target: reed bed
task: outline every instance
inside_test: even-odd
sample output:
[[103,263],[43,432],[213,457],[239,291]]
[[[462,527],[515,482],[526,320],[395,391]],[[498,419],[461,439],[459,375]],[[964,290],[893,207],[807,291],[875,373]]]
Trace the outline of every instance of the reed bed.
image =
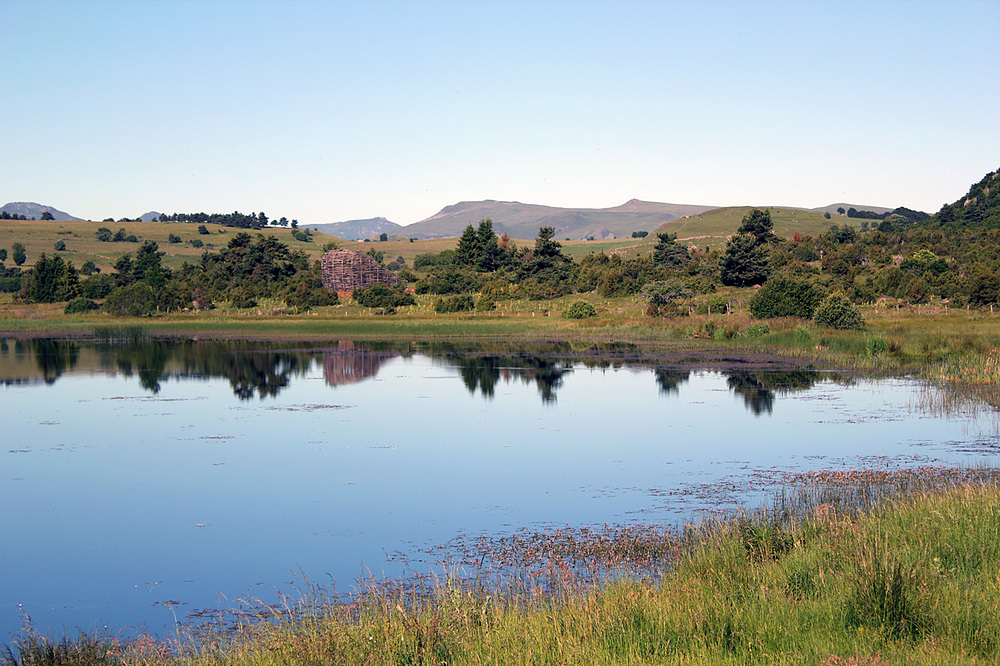
[[[791,475],[770,505],[760,511],[735,513],[671,530],[646,526],[533,533],[509,540],[473,540],[470,544],[524,575],[493,578],[486,562],[469,577],[451,572],[435,579],[366,585],[346,598],[309,586],[297,597],[265,610],[250,603],[225,618],[181,631],[169,641],[86,636],[54,642],[28,632],[0,653],[0,662],[19,666],[32,664],[399,664],[568,663],[986,664],[1000,661],[1000,469],[926,467],[900,470],[825,471]],[[654,578],[635,573],[644,567],[658,571]],[[596,575],[578,576],[581,567]]]

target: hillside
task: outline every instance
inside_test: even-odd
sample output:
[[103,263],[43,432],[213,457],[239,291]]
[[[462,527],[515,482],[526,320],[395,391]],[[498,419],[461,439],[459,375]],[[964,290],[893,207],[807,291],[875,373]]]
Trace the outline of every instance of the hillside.
[[476,225],[482,218],[492,218],[495,231],[517,238],[534,238],[542,225],[555,227],[557,238],[578,240],[591,236],[600,239],[630,237],[633,231],[649,231],[674,218],[712,210],[711,206],[688,205],[647,202],[634,199],[622,205],[606,209],[566,208],[490,200],[458,203],[444,208],[438,213],[422,221],[403,228],[407,235],[418,238],[427,238],[459,236],[468,224]]
[[945,205],[938,213],[917,225],[924,228],[973,229],[1000,229],[1000,169],[987,174],[982,180],[971,186],[968,194],[951,204]]
[[[657,232],[677,233],[678,239],[700,246],[717,246],[723,244],[728,236],[736,232],[744,218],[753,208],[748,206],[719,208],[700,214],[674,220],[667,223],[656,229]],[[858,227],[861,221],[834,214],[828,220],[822,212],[790,208],[770,208],[766,209],[770,211],[774,227],[772,231],[779,236],[790,238],[797,232],[802,236],[817,236],[826,231],[834,224],[842,226],[847,225]],[[648,241],[655,242],[655,236],[651,234]]]
[[367,219],[353,220],[334,223],[304,225],[305,227],[319,231],[326,234],[349,240],[359,240],[377,238],[381,233],[385,233],[389,236],[398,236],[407,234],[410,228],[401,226],[382,217],[376,217]]
[[0,207],[0,212],[4,212],[10,215],[16,215],[23,216],[29,220],[33,219],[39,220],[44,212],[48,212],[53,216],[54,220],[71,221],[82,221],[81,219],[68,214],[53,207],[32,202],[11,202]]
[[[111,271],[115,261],[126,252],[134,254],[143,240],[154,240],[165,254],[163,264],[171,268],[180,268],[184,263],[197,264],[205,250],[217,251],[228,244],[230,238],[244,230],[209,224],[208,234],[199,234],[197,223],[184,223],[136,222],[124,223],[45,221],[0,220],[0,247],[11,251],[14,242],[21,242],[26,248],[27,259],[23,268],[30,268],[42,252],[50,255],[57,254],[79,268],[87,261],[93,261],[103,272]],[[270,228],[263,232],[249,231],[253,235],[264,233],[274,236],[293,249],[304,250],[311,260],[320,259],[322,246],[333,238],[321,233],[314,233],[311,243],[292,238],[292,229]],[[101,226],[116,231],[121,228],[137,237],[140,242],[102,242],[97,239],[96,232]],[[59,241],[65,242],[65,251],[56,251],[53,246]],[[179,238],[180,242],[170,243],[170,235]],[[6,267],[14,266],[12,259],[8,257]]]

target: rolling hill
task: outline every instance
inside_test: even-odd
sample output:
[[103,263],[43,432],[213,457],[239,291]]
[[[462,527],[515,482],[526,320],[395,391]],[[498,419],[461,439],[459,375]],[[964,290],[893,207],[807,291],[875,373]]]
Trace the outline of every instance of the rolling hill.
[[[729,236],[736,232],[744,218],[753,208],[748,206],[717,208],[707,212],[668,222],[656,229],[657,232],[677,233],[678,240],[701,246],[717,246],[723,244]],[[797,232],[803,236],[815,236],[827,231],[833,224],[859,226],[861,221],[834,214],[828,220],[822,211],[790,208],[764,207],[771,212],[774,234],[790,239]]]
[[334,236],[353,241],[376,238],[383,232],[390,236],[400,236],[406,234],[405,228],[382,217],[364,219],[322,224],[309,224],[303,226]]

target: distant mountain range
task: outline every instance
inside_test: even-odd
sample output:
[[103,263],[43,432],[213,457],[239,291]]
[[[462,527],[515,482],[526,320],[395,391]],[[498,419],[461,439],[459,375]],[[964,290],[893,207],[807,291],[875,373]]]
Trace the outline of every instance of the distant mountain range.
[[[359,240],[376,237],[382,232],[392,236],[404,236],[421,239],[459,236],[468,224],[476,226],[481,219],[490,218],[497,234],[508,233],[512,238],[530,239],[535,237],[540,226],[551,226],[555,228],[556,238],[576,240],[590,238],[601,240],[628,237],[635,231],[651,232],[666,222],[699,214],[718,208],[713,206],[660,203],[633,199],[619,206],[601,209],[577,208],[563,208],[492,200],[460,202],[446,207],[436,214],[417,223],[402,226],[381,218],[325,224],[307,225],[313,229],[349,240]],[[836,213],[838,208],[865,210],[880,213],[893,210],[885,207],[841,203],[834,203],[811,211]]]
[[476,226],[481,219],[490,218],[497,234],[507,233],[514,238],[535,238],[540,226],[551,226],[555,228],[557,238],[583,239],[590,237],[601,239],[629,237],[633,231],[650,231],[670,220],[711,210],[715,206],[706,206],[645,202],[634,199],[622,205],[606,209],[564,208],[492,200],[463,202],[448,206],[429,218],[404,227],[382,218],[309,226],[320,231],[350,240],[358,240],[384,233],[422,239],[452,237],[460,235],[467,225]]
[[[666,222],[701,214],[719,207],[715,206],[662,203],[633,199],[619,206],[601,209],[583,208],[568,208],[490,200],[461,202],[447,206],[429,218],[403,227],[382,217],[323,224],[310,224],[302,226],[349,240],[376,238],[383,233],[392,236],[404,236],[418,239],[458,237],[469,224],[476,226],[481,219],[490,218],[497,234],[508,233],[512,238],[528,239],[535,238],[541,225],[555,228],[556,239],[586,239],[605,240],[630,237],[633,232],[641,231],[652,232]],[[6,204],[0,210],[38,220],[43,212],[48,211],[58,220],[77,221],[81,219],[49,206],[23,202]],[[843,203],[834,203],[811,211],[836,213],[838,208],[864,210],[882,214],[893,209],[882,207]],[[156,221],[161,213],[151,210],[138,218],[145,222]]]
[[0,212],[5,212],[11,215],[16,215],[23,216],[27,219],[40,219],[43,213],[47,212],[52,215],[54,220],[77,221],[83,221],[82,219],[70,215],[53,207],[32,202],[11,202],[0,207]]

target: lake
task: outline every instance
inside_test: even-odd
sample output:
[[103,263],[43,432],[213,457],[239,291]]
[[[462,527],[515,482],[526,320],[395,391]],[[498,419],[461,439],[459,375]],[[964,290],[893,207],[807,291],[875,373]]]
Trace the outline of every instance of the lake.
[[276,591],[292,593],[305,579],[347,593],[361,579],[440,569],[439,546],[461,538],[539,529],[644,523],[677,524],[720,507],[761,505],[787,470],[997,463],[997,428],[993,411],[968,407],[941,411],[942,396],[915,379],[853,377],[769,357],[746,358],[726,353],[647,353],[629,345],[460,346],[441,343],[267,343],[145,339],[123,335],[98,341],[0,339],[3,445],[0,449],[0,636],[5,643],[29,615],[38,631],[54,634],[107,627],[111,632],[141,630],[164,636],[190,613],[227,606],[242,598],[274,600]]

